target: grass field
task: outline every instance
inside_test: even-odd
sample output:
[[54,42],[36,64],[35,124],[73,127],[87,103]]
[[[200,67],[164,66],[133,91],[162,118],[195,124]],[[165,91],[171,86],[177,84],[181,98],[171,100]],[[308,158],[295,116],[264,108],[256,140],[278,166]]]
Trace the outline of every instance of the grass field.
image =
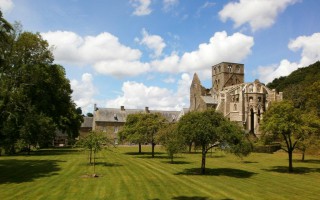
[[[186,200],[229,199],[320,199],[320,157],[308,157],[306,162],[299,162],[300,155],[294,155],[294,162],[295,174],[287,174],[287,157],[286,153],[264,154],[258,154],[254,153],[242,160],[234,156],[219,151],[207,156],[207,175],[199,175],[199,170],[201,155],[196,153],[179,155],[174,164],[170,164],[164,152],[157,148],[156,158],[152,159],[150,153],[136,154],[137,147],[118,147],[98,154],[96,170],[99,178],[92,178],[85,175],[93,173],[92,168],[87,163],[87,156],[82,152],[72,149],[42,150],[31,155],[5,156],[0,157],[0,200],[15,199],[47,199],[116,199],[160,199]],[[143,147],[143,151],[150,151],[149,147]]]

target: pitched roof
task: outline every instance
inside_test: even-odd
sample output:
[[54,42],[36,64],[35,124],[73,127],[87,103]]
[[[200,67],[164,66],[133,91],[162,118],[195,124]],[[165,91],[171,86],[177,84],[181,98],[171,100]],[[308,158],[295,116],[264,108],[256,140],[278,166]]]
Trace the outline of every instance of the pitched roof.
[[87,127],[85,128],[89,127],[87,128],[92,128],[93,124],[93,117],[83,117],[84,120],[81,125],[82,128]]
[[[127,109],[107,108],[99,108],[95,111],[94,115],[94,119],[95,121],[106,122],[126,122],[126,119],[129,114],[141,113],[145,113],[147,109]],[[169,111],[153,110],[149,110],[150,113],[159,113],[163,116],[170,122],[177,120],[180,113],[180,111]]]
[[127,109],[123,110],[115,108],[99,108],[95,111],[94,116],[94,120],[96,121],[115,122],[125,122],[126,120],[127,115],[137,113],[141,113],[145,110],[137,109]]
[[201,96],[201,97],[204,101],[206,104],[218,104],[218,102],[211,96]]

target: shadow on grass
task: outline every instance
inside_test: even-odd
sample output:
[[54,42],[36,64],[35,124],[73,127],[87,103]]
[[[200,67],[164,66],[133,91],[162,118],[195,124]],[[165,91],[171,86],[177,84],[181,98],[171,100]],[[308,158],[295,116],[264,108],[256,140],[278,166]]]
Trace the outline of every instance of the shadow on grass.
[[242,161],[242,163],[248,164],[257,163],[259,162],[253,161]]
[[176,196],[178,197],[173,197],[172,200],[211,200],[211,198],[207,197],[193,196]]
[[[136,155],[140,156],[147,155],[151,156],[153,154],[150,152],[140,152],[142,153],[136,152],[127,152],[123,154],[130,155]],[[158,152],[154,152],[154,155],[162,155],[166,153]]]
[[[206,168],[205,174],[202,176],[227,176],[237,178],[249,178],[254,175],[257,173],[255,173],[243,170],[230,168],[216,168],[214,169],[210,168]],[[189,168],[191,169],[186,169],[182,172],[177,173],[174,175],[202,175],[201,173],[201,169],[199,168]]]
[[305,174],[309,173],[316,172],[320,173],[320,168],[316,168],[300,167],[293,167],[293,172],[290,173],[288,169],[288,166],[273,166],[272,168],[268,169],[262,169],[269,172],[288,173],[293,174]]
[[96,162],[95,165],[98,165],[108,167],[115,167],[124,166],[122,164],[116,163],[101,162]]
[[300,159],[295,159],[292,161],[296,162],[305,163],[320,164],[320,160],[312,159],[305,160],[303,161]]
[[11,159],[9,160],[0,160],[0,184],[11,183],[18,183],[34,181],[35,179],[43,177],[47,177],[58,174],[57,172],[61,170],[61,169],[58,164],[60,162],[64,162],[66,161],[52,160],[21,160]]
[[227,156],[224,155],[207,155],[207,158],[223,158]]
[[[142,153],[134,152],[125,152],[127,153],[123,153],[127,155],[132,155],[136,157],[137,158],[152,159],[168,159],[168,157],[166,153],[160,152],[154,152],[154,158],[152,158],[152,153],[150,152],[140,152]],[[179,158],[178,156],[177,158]]]
[[175,161],[171,162],[170,160],[168,161],[161,161],[162,163],[173,164],[182,164],[180,165],[185,164],[190,164],[193,162],[183,161]]
[[[41,149],[37,151],[34,151],[30,152],[30,156],[42,156],[46,155],[44,156],[51,155],[62,155],[66,154],[79,153],[80,151],[79,149],[71,148],[52,148],[48,149]],[[25,153],[21,153],[20,155],[27,154]]]

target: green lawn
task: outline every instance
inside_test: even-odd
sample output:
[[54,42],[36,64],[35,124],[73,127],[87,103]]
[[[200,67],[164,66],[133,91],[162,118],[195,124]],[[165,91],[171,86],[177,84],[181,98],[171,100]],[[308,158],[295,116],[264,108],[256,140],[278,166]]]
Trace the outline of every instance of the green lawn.
[[[207,175],[199,175],[201,154],[182,154],[176,159],[174,164],[169,163],[165,153],[156,147],[156,158],[152,159],[149,152],[139,156],[136,152],[138,147],[119,147],[108,151],[104,151],[98,154],[96,172],[100,175],[97,179],[86,176],[86,174],[92,174],[92,168],[86,163],[87,159],[85,154],[72,149],[43,150],[28,156],[24,155],[16,156],[0,156],[0,200],[13,199],[47,199],[131,199],[173,199],[177,200],[236,199],[320,199],[320,157],[307,157],[307,161],[303,163],[299,161],[300,155],[294,155],[294,165],[296,172],[292,174],[287,174],[287,157],[286,153],[264,154],[258,154],[254,153],[242,160],[234,156],[218,151],[207,157]],[[143,151],[149,151],[150,147],[143,147]]]

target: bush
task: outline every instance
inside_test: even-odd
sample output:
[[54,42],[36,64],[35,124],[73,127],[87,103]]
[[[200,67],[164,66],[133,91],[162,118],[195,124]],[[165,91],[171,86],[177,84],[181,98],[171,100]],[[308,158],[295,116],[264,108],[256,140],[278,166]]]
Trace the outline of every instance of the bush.
[[281,149],[281,144],[277,143],[273,143],[275,144],[265,145],[254,145],[253,152],[262,153],[272,153],[277,151]]

